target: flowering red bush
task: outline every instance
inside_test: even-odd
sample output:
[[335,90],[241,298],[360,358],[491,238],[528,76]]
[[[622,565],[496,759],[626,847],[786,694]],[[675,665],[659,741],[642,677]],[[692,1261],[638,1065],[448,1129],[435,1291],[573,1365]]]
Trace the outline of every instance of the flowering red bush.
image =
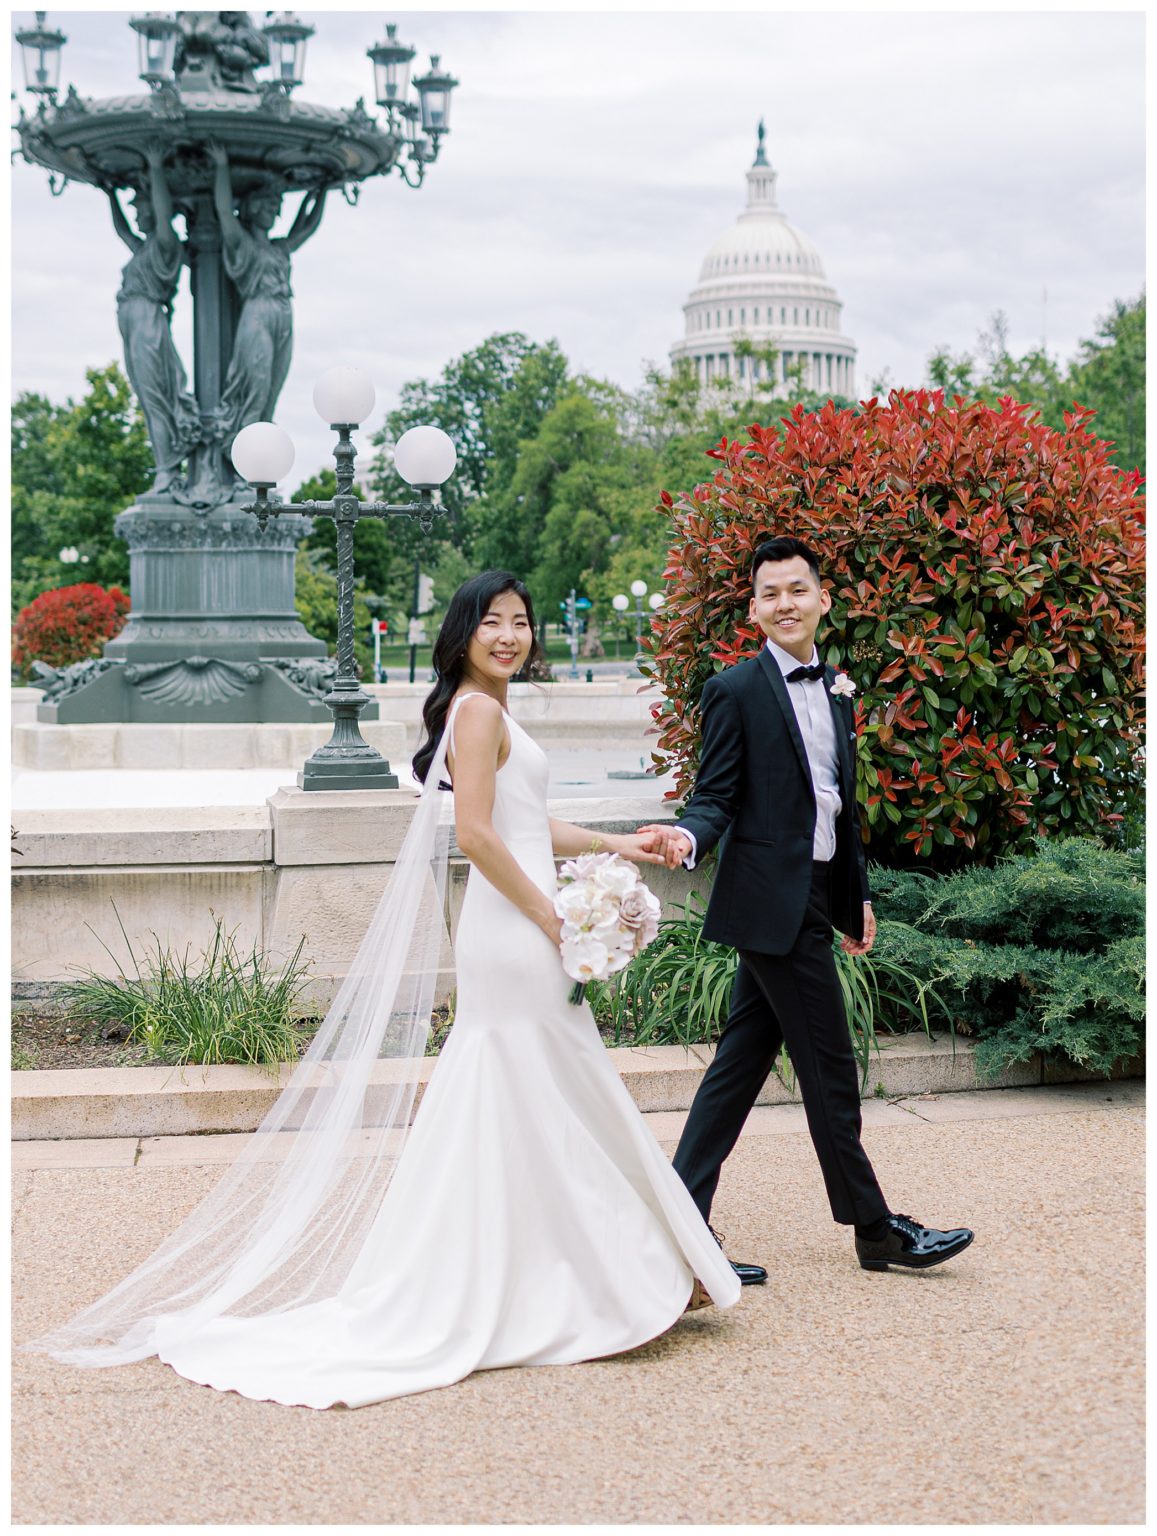
[[751,552],[764,537],[794,532],[819,550],[834,604],[818,638],[824,658],[846,671],[857,686],[858,796],[869,855],[883,862],[941,868],[1027,846],[1037,832],[1107,834],[1141,803],[1143,500],[1140,475],[1111,466],[1108,445],[1086,430],[1093,413],[1076,407],[1059,433],[1038,422],[1030,406],[947,403],[941,392],[894,392],[887,402],[807,413],[799,406],[778,430],[751,426],[748,441],[724,441],[711,453],[721,464],[713,480],[676,502],[663,491],[677,530],[666,568],[667,603],[653,623],[647,671],[664,686],[655,762],[678,769],[673,799],[685,797],[693,781],[699,746],[698,700],[711,672],[753,653],[763,637],[746,619]]
[[117,585],[106,589],[96,584],[83,583],[43,592],[18,614],[13,626],[13,662],[26,677],[32,662],[40,659],[55,668],[100,655],[103,643],[120,633],[130,608],[129,597]]

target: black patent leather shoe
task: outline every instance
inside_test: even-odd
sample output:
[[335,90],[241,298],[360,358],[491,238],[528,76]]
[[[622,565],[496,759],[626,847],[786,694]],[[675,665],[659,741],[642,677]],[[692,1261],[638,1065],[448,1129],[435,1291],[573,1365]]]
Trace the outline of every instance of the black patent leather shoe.
[[881,1240],[872,1240],[856,1236],[855,1244],[860,1266],[866,1270],[886,1270],[889,1266],[924,1268],[942,1263],[964,1250],[973,1241],[974,1233],[966,1228],[941,1231],[924,1227],[905,1215],[892,1214],[887,1217],[889,1231]]
[[[765,1283],[767,1279],[767,1270],[759,1265],[741,1263],[728,1260],[742,1285],[752,1285]],[[713,1229],[709,1227],[712,1235],[722,1250],[724,1244],[724,1238]]]

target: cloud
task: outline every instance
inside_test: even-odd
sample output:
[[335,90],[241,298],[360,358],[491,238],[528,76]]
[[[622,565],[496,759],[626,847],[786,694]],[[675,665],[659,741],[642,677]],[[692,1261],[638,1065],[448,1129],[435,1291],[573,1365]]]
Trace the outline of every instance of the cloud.
[[[294,257],[296,356],[277,414],[296,440],[302,474],[329,460],[330,436],[311,411],[312,380],[333,360],[356,361],[374,376],[384,410],[407,378],[436,374],[449,359],[501,328],[558,340],[577,367],[634,387],[644,359],[665,360],[705,251],[742,210],[757,119],[764,117],[783,210],[815,243],[844,304],[844,331],[858,342],[861,385],[887,366],[895,382],[918,383],[934,346],[968,349],[997,307],[1009,314],[1013,347],[1036,345],[1046,325],[1049,349],[1066,358],[1116,298],[1136,296],[1144,282],[1144,34],[1141,14],[1040,12],[506,13],[425,11],[399,14],[399,35],[420,48],[416,72],[434,49],[461,82],[443,155],[418,193],[391,177],[365,186],[357,209],[332,196],[320,234]],[[83,390],[83,368],[120,355],[114,298],[126,252],[113,235],[104,198],[83,186],[51,199],[42,172],[19,163],[12,174],[14,386],[60,397]],[[310,41],[303,98],[340,106],[373,93],[366,48],[382,34],[376,13],[303,12],[318,34]],[[94,97],[136,92],[135,49],[125,13],[68,12],[63,78]],[[174,331],[190,363],[187,298]]]

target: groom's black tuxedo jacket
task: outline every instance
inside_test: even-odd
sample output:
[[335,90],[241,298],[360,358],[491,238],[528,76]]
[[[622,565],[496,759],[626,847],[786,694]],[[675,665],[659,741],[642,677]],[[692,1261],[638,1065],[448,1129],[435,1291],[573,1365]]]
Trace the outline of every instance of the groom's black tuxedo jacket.
[[[703,929],[704,937],[743,950],[778,955],[790,952],[800,931],[811,886],[816,804],[804,743],[781,669],[763,644],[757,656],[727,669],[707,681],[702,696],[702,744],[697,781],[679,825],[695,835],[698,860],[719,843],[719,860]],[[834,719],[841,807],[836,826],[836,851],[831,864],[831,920],[838,930],[859,940],[863,934],[863,905],[870,897],[855,797],[854,721],[852,701],[830,694],[836,672],[827,666],[824,681]]]

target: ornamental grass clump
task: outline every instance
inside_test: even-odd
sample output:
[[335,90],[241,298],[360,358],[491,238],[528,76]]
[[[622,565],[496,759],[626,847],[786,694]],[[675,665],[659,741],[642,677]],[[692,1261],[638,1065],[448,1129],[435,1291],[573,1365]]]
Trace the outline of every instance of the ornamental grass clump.
[[139,963],[117,914],[134,973],[108,977],[91,970],[61,988],[63,1000],[73,1011],[108,1028],[123,1030],[130,1041],[143,1045],[149,1059],[177,1065],[236,1063],[267,1065],[296,1060],[307,1037],[294,1021],[294,1003],[308,981],[308,967],[300,964],[304,938],[281,968],[272,969],[255,943],[247,955],[240,952],[235,929],[226,933],[221,919],[215,918],[214,937],[196,962],[191,963],[188,948],[179,956],[156,940]]
[[792,532],[818,549],[833,607],[818,637],[822,654],[857,684],[858,802],[870,856],[879,863],[950,869],[1030,847],[1037,834],[1085,833],[1111,839],[1136,816],[1142,797],[1143,495],[1139,473],[1113,467],[1109,447],[1089,430],[1093,413],[1075,406],[1060,433],[1042,424],[1033,407],[1005,398],[997,407],[946,400],[940,391],[897,392],[854,409],[795,410],[776,427],[750,426],[748,439],[720,442],[714,479],[677,500],[661,493],[673,526],[664,606],[652,622],[646,672],[661,684],[656,763],[677,773],[669,798],[684,799],[694,782],[699,746],[699,699],[708,676],[755,652],[763,637],[747,619],[752,551],[766,537]]

